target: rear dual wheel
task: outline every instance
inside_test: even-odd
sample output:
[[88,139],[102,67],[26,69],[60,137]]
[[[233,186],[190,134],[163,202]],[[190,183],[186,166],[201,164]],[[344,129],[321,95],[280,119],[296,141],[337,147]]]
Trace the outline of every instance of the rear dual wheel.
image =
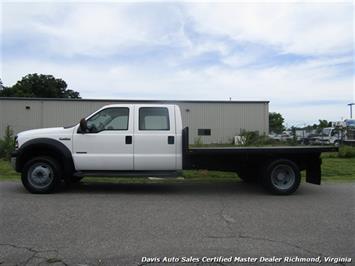
[[293,161],[285,159],[279,159],[273,161],[268,164],[263,172],[263,177],[262,175],[261,181],[262,185],[270,192],[274,194],[282,195],[286,195],[291,194],[297,190],[300,184],[301,178],[300,172],[299,168]]

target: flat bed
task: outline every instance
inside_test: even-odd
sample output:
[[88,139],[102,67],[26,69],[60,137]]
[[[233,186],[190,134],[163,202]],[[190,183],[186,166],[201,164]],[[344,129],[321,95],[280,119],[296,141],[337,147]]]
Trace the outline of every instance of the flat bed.
[[[188,140],[188,128],[184,128],[182,133],[183,151],[183,169],[189,170],[194,169],[200,169],[236,172],[240,178],[247,182],[261,181],[270,190],[278,194],[289,194],[296,190],[300,181],[300,172],[306,169],[306,182],[321,185],[321,160],[320,156],[322,152],[337,152],[339,148],[332,146],[283,146],[261,147],[190,147]],[[286,184],[289,179],[297,180],[294,186],[284,189],[283,184]]]
[[211,154],[211,153],[218,154],[246,154],[244,153],[253,154],[277,153],[280,154],[284,153],[291,154],[319,153],[326,152],[334,152],[338,151],[338,148],[333,146],[274,146],[270,147],[264,146],[258,147],[189,147],[187,151],[189,153],[198,154],[202,154],[206,153]]

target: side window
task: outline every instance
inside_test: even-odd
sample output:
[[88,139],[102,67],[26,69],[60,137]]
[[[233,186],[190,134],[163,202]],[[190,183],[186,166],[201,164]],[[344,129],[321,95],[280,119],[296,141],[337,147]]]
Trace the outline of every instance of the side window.
[[340,134],[339,130],[336,130],[336,129],[332,131],[331,136],[339,136]]
[[120,107],[118,108],[108,108],[101,111],[93,116],[87,120],[87,124],[89,129],[91,133],[94,133],[99,132],[105,130],[128,130],[129,112],[129,108],[124,107]]
[[163,107],[141,107],[139,110],[139,130],[170,130],[169,119],[169,113],[167,108]]

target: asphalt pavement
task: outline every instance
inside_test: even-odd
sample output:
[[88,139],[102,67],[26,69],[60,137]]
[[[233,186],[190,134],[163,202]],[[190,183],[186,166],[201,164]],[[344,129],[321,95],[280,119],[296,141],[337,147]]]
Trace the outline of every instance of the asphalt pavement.
[[[325,258],[352,258],[352,262],[342,262],[341,265],[354,265],[355,253],[355,183],[327,183],[320,186],[303,184],[295,194],[288,196],[275,196],[267,194],[260,188],[243,183],[227,184],[123,184],[82,183],[59,193],[47,195],[34,195],[27,192],[19,182],[0,182],[0,265],[166,265],[168,260],[173,265],[275,265],[278,257],[282,259],[279,265],[285,265],[285,257],[295,261],[320,258],[324,263]],[[253,258],[257,259],[256,263],[252,262]],[[268,260],[261,264],[260,260]]]

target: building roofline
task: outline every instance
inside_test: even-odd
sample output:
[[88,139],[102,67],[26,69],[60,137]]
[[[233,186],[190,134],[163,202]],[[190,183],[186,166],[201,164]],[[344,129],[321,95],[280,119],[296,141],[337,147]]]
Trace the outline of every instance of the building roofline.
[[268,105],[269,101],[232,101],[210,100],[154,100],[132,99],[81,99],[59,98],[42,98],[22,97],[0,97],[0,101],[3,100],[13,100],[40,101],[67,101],[90,102],[130,102],[153,103],[264,103]]

